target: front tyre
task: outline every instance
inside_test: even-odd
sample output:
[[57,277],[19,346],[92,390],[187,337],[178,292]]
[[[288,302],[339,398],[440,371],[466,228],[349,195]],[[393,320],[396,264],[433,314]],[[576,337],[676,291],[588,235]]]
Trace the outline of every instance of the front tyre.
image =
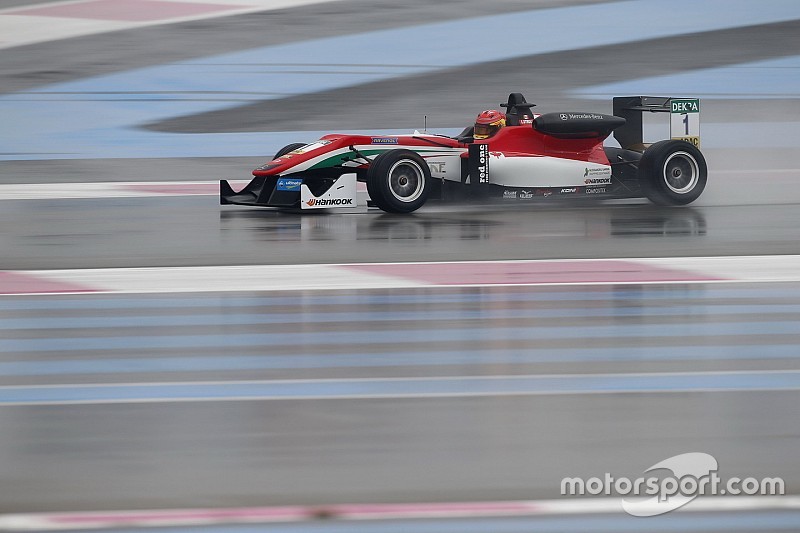
[[423,159],[416,153],[410,150],[398,149],[385,152],[377,156],[368,169],[366,182],[369,195],[373,202],[381,209],[390,213],[408,213],[419,209],[426,201],[430,193],[432,179],[429,168]]
[[273,160],[277,159],[295,150],[307,145],[303,143],[292,143],[285,146],[278,151],[273,158]]
[[664,140],[654,144],[645,151],[639,163],[638,176],[643,191],[646,197],[657,205],[686,205],[696,200],[704,190],[707,180],[707,166],[704,156],[694,145],[686,141],[672,140]]

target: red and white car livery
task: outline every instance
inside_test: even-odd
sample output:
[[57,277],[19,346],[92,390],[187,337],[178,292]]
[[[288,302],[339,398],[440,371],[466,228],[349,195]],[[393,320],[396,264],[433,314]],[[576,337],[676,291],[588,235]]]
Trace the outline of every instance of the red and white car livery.
[[[450,191],[465,191],[472,195],[520,200],[557,195],[593,195],[597,197],[646,197],[658,204],[686,205],[699,197],[707,180],[707,167],[699,148],[699,100],[625,96],[614,100],[614,115],[567,112],[534,114],[522,94],[512,92],[507,101],[506,125],[490,138],[474,139],[471,126],[455,137],[416,132],[406,135],[357,135],[329,134],[310,144],[291,144],[280,150],[272,160],[253,171],[253,180],[238,193],[225,181],[221,181],[221,203],[286,208],[312,209],[356,206],[356,181],[366,182],[372,203],[387,212],[406,213],[420,208],[430,198],[448,198]],[[645,111],[671,113],[685,118],[673,118],[671,139],[648,145],[643,142],[641,114]],[[603,146],[612,131],[620,146]]]

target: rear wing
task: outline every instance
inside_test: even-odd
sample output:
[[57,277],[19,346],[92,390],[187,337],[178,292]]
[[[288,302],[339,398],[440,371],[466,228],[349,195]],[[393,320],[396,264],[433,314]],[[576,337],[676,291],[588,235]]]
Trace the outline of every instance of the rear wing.
[[645,112],[654,113],[670,113],[670,138],[690,142],[700,148],[700,103],[698,98],[682,98],[635,96],[613,98],[613,114],[626,120],[626,124],[614,130],[614,136],[622,148],[638,151],[643,151],[647,147],[643,139],[643,116]]

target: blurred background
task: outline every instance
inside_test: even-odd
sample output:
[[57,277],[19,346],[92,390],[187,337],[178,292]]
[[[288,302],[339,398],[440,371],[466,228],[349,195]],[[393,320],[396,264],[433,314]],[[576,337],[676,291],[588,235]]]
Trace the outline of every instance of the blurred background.
[[[796,531],[800,529],[797,408],[800,370],[800,271],[783,261],[800,254],[800,173],[796,157],[800,123],[800,4],[793,0],[732,1],[590,0],[397,1],[347,0],[0,0],[0,531],[163,528],[167,531]],[[709,184],[699,200],[687,208],[661,208],[642,201],[428,206],[408,217],[366,210],[309,215],[217,205],[218,179],[242,180],[285,144],[315,140],[328,132],[459,132],[483,109],[498,108],[511,92],[521,92],[542,111],[610,112],[613,95],[698,96],[702,104],[701,144],[709,166]],[[678,264],[686,257],[746,258],[723,277],[696,272],[665,283],[636,283],[622,261],[611,283],[584,284],[603,263],[584,263],[584,276],[553,285],[513,281],[530,263],[478,268],[473,286],[346,288],[375,274],[368,269],[312,270],[307,265],[426,262],[486,261],[657,258]],[[720,477],[781,477],[787,495],[761,499],[702,497],[679,511],[648,519],[628,516],[615,497],[564,498],[559,490],[564,477],[640,476],[657,462],[689,451],[708,453],[718,461]],[[133,272],[153,276],[159,289],[122,284],[110,292],[91,279],[123,280]],[[788,264],[772,282],[734,282],[738,269],[756,274]],[[245,272],[272,273],[249,288],[238,282]],[[282,274],[309,286],[283,285]],[[410,276],[403,266],[390,266],[397,277]],[[195,275],[195,290],[180,289]]]

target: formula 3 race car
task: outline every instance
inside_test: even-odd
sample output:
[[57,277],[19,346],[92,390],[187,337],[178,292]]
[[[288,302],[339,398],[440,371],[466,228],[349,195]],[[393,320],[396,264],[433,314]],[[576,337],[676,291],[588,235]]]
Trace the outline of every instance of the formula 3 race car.
[[[473,126],[454,137],[417,132],[407,135],[357,135],[329,134],[310,144],[289,144],[278,152],[272,160],[254,170],[252,182],[236,193],[226,180],[220,181],[220,203],[293,209],[321,209],[335,207],[356,207],[356,181],[365,182],[372,204],[391,213],[409,213],[422,207],[429,198],[447,198],[457,189],[471,196],[515,200],[567,195],[600,198],[646,198],[658,205],[685,205],[699,198],[707,182],[707,166],[699,147],[699,100],[690,98],[620,97],[613,99],[613,115],[583,112],[534,113],[522,94],[513,92],[502,106],[506,108],[506,126],[487,139],[475,139]],[[670,113],[670,139],[646,145],[643,140],[643,113]],[[620,146],[604,146],[604,141],[613,133]]]

